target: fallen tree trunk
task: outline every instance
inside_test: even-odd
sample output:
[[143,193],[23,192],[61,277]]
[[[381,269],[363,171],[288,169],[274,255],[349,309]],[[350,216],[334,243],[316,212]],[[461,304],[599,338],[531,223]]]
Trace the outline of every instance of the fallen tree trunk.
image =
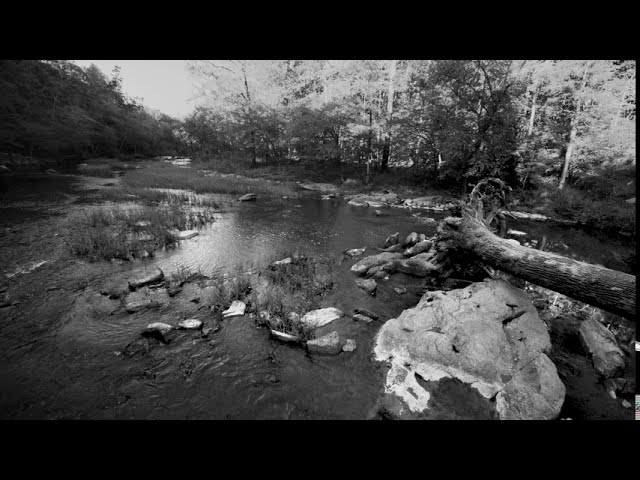
[[636,277],[625,273],[577,261],[555,254],[521,246],[517,241],[502,239],[491,232],[477,217],[476,212],[464,207],[461,218],[450,217],[441,222],[438,228],[438,241],[436,247],[439,251],[447,251],[453,249],[461,249],[468,253],[474,254],[493,267],[538,285],[591,305],[622,316],[635,322],[636,310]]

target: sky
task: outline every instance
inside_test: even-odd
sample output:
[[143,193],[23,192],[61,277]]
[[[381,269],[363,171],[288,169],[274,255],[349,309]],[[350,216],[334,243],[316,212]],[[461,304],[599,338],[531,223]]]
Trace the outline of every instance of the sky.
[[192,99],[198,93],[186,68],[187,60],[75,60],[76,64],[85,67],[94,64],[99,67],[102,72],[109,76],[116,65],[121,68],[122,86],[124,93],[131,97],[142,98],[142,103],[151,108],[159,110],[168,115],[182,119],[193,110],[196,104]]

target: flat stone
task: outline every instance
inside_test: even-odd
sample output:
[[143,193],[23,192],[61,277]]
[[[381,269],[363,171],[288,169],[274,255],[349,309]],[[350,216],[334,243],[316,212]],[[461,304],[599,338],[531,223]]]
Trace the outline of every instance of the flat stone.
[[367,316],[366,316],[362,314],[354,314],[352,318],[356,321],[367,323],[371,323],[373,320]]
[[344,352],[351,352],[356,350],[356,344],[355,340],[351,339],[347,339],[345,344],[342,348],[343,353]]
[[355,308],[354,311],[357,314],[361,314],[366,316],[374,320],[378,320],[379,316],[376,314],[369,311],[365,309],[357,308]]
[[307,348],[310,353],[329,355],[338,355],[342,350],[342,345],[338,334],[335,330],[330,333],[307,342]]
[[345,314],[340,310],[333,307],[329,307],[310,311],[300,318],[300,322],[312,328],[318,328],[334,321],[342,317]]
[[271,329],[270,331],[272,336],[277,339],[283,342],[288,343],[299,343],[301,339],[297,336],[293,335],[283,332]]
[[156,282],[160,281],[164,278],[164,274],[161,269],[156,267],[156,268],[149,272],[144,274],[139,277],[129,280],[128,284],[131,289],[135,289],[147,284]]
[[224,319],[239,316],[244,316],[246,308],[246,304],[241,301],[235,300],[228,309],[222,312],[222,316]]
[[615,377],[624,370],[625,364],[624,355],[622,351],[618,346],[614,335],[610,331],[594,318],[589,318],[580,325],[579,332],[580,340],[587,353],[591,356],[595,370],[601,375],[606,378]]
[[625,408],[632,408],[632,404],[626,400],[623,400],[621,403],[621,405]]
[[314,191],[329,192],[338,190],[335,185],[327,183],[305,183],[299,185],[302,189]]
[[184,320],[179,322],[177,326],[182,329],[198,329],[202,328],[203,323],[201,320],[195,319],[186,319]]

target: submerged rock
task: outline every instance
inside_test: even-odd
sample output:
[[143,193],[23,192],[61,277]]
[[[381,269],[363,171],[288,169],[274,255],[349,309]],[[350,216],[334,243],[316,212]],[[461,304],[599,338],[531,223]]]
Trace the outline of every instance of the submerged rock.
[[177,326],[182,329],[198,329],[202,328],[203,324],[204,323],[200,320],[196,319],[186,319],[184,320],[179,322]]
[[624,370],[625,365],[624,354],[617,344],[615,337],[611,331],[610,331],[594,318],[590,318],[581,324],[579,330],[580,340],[585,350],[592,358],[593,364],[595,369],[598,373],[606,378],[615,377]]
[[225,319],[234,317],[239,316],[244,316],[246,308],[246,304],[242,301],[234,300],[231,305],[228,309],[222,312],[222,317]]
[[330,333],[307,342],[307,348],[310,353],[329,355],[338,355],[342,350],[342,345],[338,334],[335,330]]
[[340,310],[333,307],[329,307],[310,311],[300,318],[300,322],[312,328],[318,328],[334,321],[342,317],[345,314]]
[[354,314],[352,318],[353,318],[353,320],[366,323],[370,323],[374,320],[368,316],[361,314]]
[[342,348],[343,353],[344,352],[351,352],[356,350],[356,344],[355,340],[351,339],[347,339],[345,344]]
[[402,254],[398,253],[384,252],[377,255],[370,256],[363,259],[358,262],[352,266],[350,270],[355,273],[361,275],[365,274],[370,268],[383,265],[393,260],[403,258]]
[[355,281],[357,286],[369,294],[374,295],[377,287],[377,284],[374,279],[356,279]]
[[430,292],[424,295],[416,307],[404,311],[400,316],[385,323],[376,337],[374,351],[376,360],[390,362],[384,390],[391,399],[399,399],[407,416],[429,416],[429,411],[434,405],[430,399],[445,381],[454,381],[465,388],[465,399],[457,398],[452,401],[484,402],[483,406],[493,409],[500,419],[553,419],[558,416],[564,400],[565,388],[560,380],[555,366],[546,354],[551,348],[549,334],[527,294],[503,280],[492,280],[473,284],[465,289],[448,292]]
[[257,199],[257,195],[253,193],[248,193],[239,198],[239,201],[254,201]]
[[128,284],[131,289],[135,289],[147,284],[161,281],[164,277],[164,274],[161,269],[156,267],[151,272],[144,274],[137,278],[129,280]]

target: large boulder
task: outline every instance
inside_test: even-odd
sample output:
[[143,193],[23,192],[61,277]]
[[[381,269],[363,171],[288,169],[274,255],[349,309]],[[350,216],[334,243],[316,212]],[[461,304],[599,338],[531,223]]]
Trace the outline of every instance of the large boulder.
[[403,258],[403,254],[399,253],[384,252],[377,255],[370,256],[363,259],[358,262],[351,267],[351,271],[359,275],[365,274],[370,268],[383,265],[394,260]]
[[439,405],[465,404],[458,418],[474,418],[474,413],[480,410],[473,405],[482,404],[482,408],[501,419],[553,419],[558,416],[565,398],[565,388],[560,380],[555,366],[546,354],[551,348],[549,334],[526,293],[503,280],[492,280],[474,284],[464,289],[447,292],[427,292],[416,307],[404,311],[398,318],[387,321],[376,336],[374,353],[377,360],[391,363],[385,385],[386,399],[402,404],[398,410],[400,418],[438,418]]
[[625,364],[624,355],[621,349],[619,348],[613,333],[594,318],[590,318],[581,324],[579,330],[580,340],[587,353],[591,356],[595,370],[601,375],[607,378],[615,377],[624,370]]
[[311,353],[329,355],[338,355],[342,350],[343,346],[338,334],[335,330],[330,333],[307,342],[307,350]]
[[164,274],[161,269],[156,267],[156,268],[149,272],[143,274],[136,278],[129,280],[128,284],[131,289],[135,289],[147,284],[151,283],[155,283],[160,281],[164,279]]
[[342,317],[345,314],[340,310],[333,307],[329,307],[311,311],[307,313],[300,318],[301,323],[312,328],[318,328]]

